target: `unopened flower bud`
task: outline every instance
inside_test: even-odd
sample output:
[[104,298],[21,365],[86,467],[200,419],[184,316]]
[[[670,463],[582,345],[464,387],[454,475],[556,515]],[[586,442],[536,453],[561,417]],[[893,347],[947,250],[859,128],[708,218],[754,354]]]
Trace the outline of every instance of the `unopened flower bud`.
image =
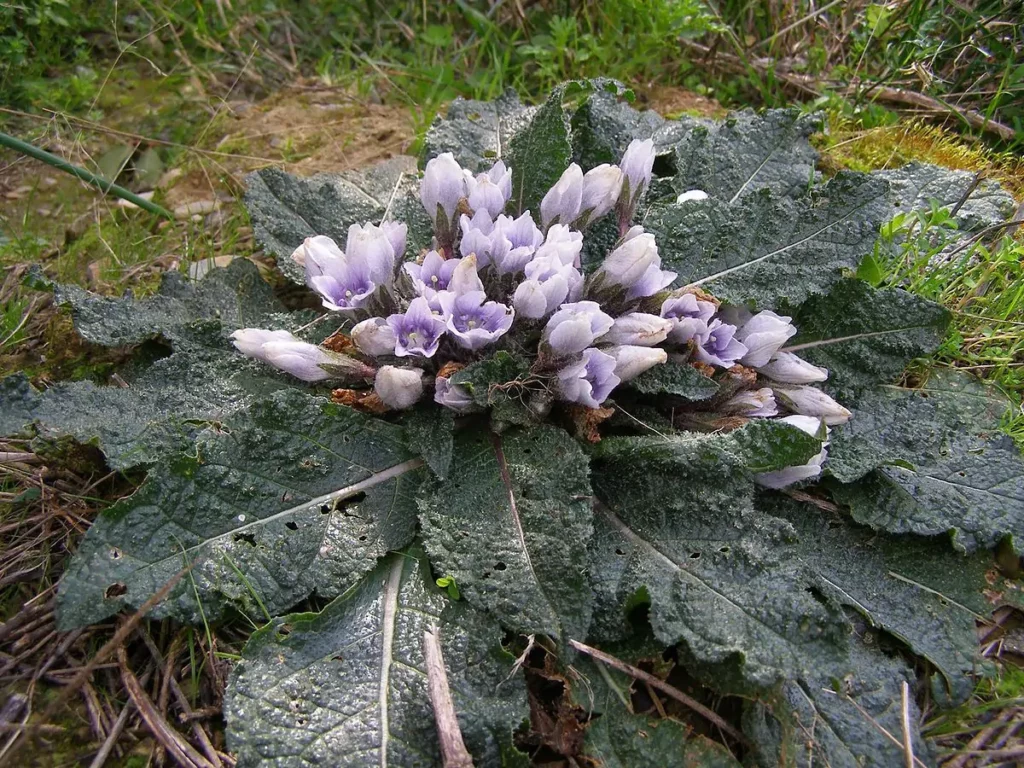
[[581,169],[576,163],[572,163],[563,173],[559,180],[546,194],[541,203],[541,217],[542,225],[545,229],[553,223],[569,224],[579,216],[582,198],[584,177]]
[[852,413],[819,389],[809,386],[801,386],[789,388],[775,388],[776,399],[796,414],[821,418],[829,426],[844,424],[852,417]]
[[667,353],[664,349],[629,345],[607,347],[604,351],[615,360],[614,373],[623,383],[629,381],[655,366],[666,363],[668,358]]
[[829,374],[828,370],[814,365],[802,359],[793,353],[783,352],[775,352],[768,364],[757,369],[759,373],[777,382],[792,384],[808,384],[826,381]]
[[423,379],[421,370],[410,368],[400,368],[393,366],[383,366],[378,371],[374,380],[374,390],[384,404],[392,409],[399,410],[408,408],[415,404],[423,395]]

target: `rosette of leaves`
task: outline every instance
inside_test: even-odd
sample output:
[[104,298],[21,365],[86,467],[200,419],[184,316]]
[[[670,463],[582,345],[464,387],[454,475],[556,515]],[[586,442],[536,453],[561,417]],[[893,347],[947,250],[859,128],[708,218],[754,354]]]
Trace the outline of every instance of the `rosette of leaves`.
[[[78,548],[59,586],[59,621],[67,629],[152,603],[152,616],[211,623],[238,612],[264,619],[233,671],[226,702],[229,741],[242,766],[441,764],[423,645],[425,631],[439,638],[458,727],[476,765],[521,764],[553,752],[586,765],[754,764],[904,765],[907,738],[920,764],[932,762],[911,699],[907,734],[901,715],[902,686],[947,705],[964,699],[982,666],[973,632],[996,604],[1020,602],[1020,586],[992,569],[991,547],[1019,548],[1024,522],[1024,462],[996,427],[1005,404],[975,381],[937,373],[916,390],[898,386],[906,364],[938,347],[949,319],[944,309],[898,289],[876,290],[852,276],[889,215],[911,203],[875,174],[842,174],[822,181],[808,139],[815,122],[792,112],[742,113],[717,124],[635,111],[614,83],[568,83],[535,108],[507,96],[492,103],[456,102],[427,135],[423,173],[395,161],[359,173],[298,179],[268,169],[250,177],[248,202],[257,234],[285,273],[320,297],[322,314],[285,312],[251,265],[240,262],[193,285],[172,274],[149,300],[104,299],[68,287],[55,289],[89,342],[138,350],[113,387],[73,382],[38,391],[19,375],[0,382],[2,432],[31,428],[41,441],[64,435],[100,447],[112,467],[147,470],[139,490],[102,513]],[[730,704],[719,714],[655,693],[682,680],[700,683]]]

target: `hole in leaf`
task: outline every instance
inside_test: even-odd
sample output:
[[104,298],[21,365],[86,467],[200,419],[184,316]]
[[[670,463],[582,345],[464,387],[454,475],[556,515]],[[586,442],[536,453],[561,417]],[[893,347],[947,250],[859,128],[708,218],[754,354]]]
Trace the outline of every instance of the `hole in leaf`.
[[350,515],[354,514],[354,510],[360,503],[366,499],[366,492],[360,492],[346,499],[336,502],[334,509],[342,513],[343,514]]
[[320,513],[325,515],[330,513],[331,509],[330,505],[325,503],[320,506]]
[[723,546],[718,549],[719,553],[728,554],[731,550],[732,549],[728,546]]
[[286,522],[285,527],[289,529],[290,530],[294,531],[298,530],[298,524],[293,521],[288,521],[290,522]]
[[485,571],[482,575],[481,579],[486,579],[490,577],[491,573],[490,571]]
[[624,556],[626,553],[620,548],[616,548],[615,550],[615,554],[620,556]]
[[494,570],[499,571],[503,571],[507,568],[506,564],[502,562],[497,562],[494,567]]
[[111,560],[117,560],[121,558],[122,552],[118,548],[114,547],[115,548],[111,548],[109,555]]
[[660,155],[655,157],[652,169],[654,177],[675,177],[678,172],[676,157],[674,152]]
[[690,559],[698,559],[702,556],[700,552],[695,552],[690,554]]
[[366,535],[362,535],[357,539],[361,542],[366,542],[368,538]]
[[233,535],[234,541],[239,542],[245,542],[252,546],[256,547],[256,539],[254,534],[250,533],[241,533]]
[[340,654],[338,654],[332,657],[332,661],[342,662],[344,661],[344,657]]
[[122,596],[127,593],[127,588],[125,584],[120,582],[109,585],[105,590],[104,595],[106,599],[110,599]]

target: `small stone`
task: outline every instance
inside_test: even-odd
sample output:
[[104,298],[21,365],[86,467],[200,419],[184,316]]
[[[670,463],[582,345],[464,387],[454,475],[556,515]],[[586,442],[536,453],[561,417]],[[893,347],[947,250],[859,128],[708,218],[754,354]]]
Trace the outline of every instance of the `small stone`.
[[161,175],[161,176],[157,182],[157,188],[165,188],[170,186],[179,178],[183,175],[183,170],[180,168],[172,168]]
[[218,200],[199,200],[184,203],[174,208],[173,213],[176,219],[182,220],[191,219],[203,216],[219,209],[221,204]]

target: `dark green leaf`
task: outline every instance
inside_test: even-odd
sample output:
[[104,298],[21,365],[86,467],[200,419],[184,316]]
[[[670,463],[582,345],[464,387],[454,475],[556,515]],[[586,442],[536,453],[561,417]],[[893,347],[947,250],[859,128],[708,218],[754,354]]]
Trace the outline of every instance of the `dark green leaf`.
[[672,395],[690,401],[700,401],[709,399],[718,392],[718,384],[691,366],[671,362],[663,365],[655,366],[629,382],[625,386],[646,395]]
[[451,376],[451,383],[464,387],[478,404],[486,407],[505,400],[522,398],[522,387],[517,385],[505,386],[523,378],[529,370],[529,362],[504,351],[499,351],[490,357],[471,364]]
[[759,306],[776,306],[783,301],[797,305],[816,293],[824,293],[842,278],[844,270],[854,271],[864,255],[872,251],[880,225],[890,214],[891,208],[886,197],[886,183],[863,174],[840,173],[825,185],[794,201],[763,189],[745,195],[732,204],[712,199],[700,205],[674,204],[652,208],[644,225],[657,236],[663,267],[678,272],[678,285],[700,285],[718,297],[734,303],[751,302]]
[[422,462],[405,450],[402,429],[294,390],[280,392],[231,419],[224,428],[203,432],[192,453],[159,462],[136,493],[106,510],[88,532],[60,583],[58,606],[61,625],[68,628],[98,621],[126,606],[138,608],[190,563],[194,567],[150,614],[187,621],[216,618],[231,606],[254,616],[283,611],[313,592],[330,599],[347,588],[385,552],[406,546],[416,531],[414,497]]
[[[821,116],[803,113],[797,109],[773,109],[760,113],[747,111],[731,114],[724,120],[705,127],[695,123],[690,131],[677,131],[682,134],[672,145],[676,155],[677,172],[674,183],[677,193],[699,188],[718,200],[733,202],[750,192],[764,188],[788,197],[798,197],[805,193],[817,176],[816,167],[818,155],[808,140],[810,135],[821,126]],[[670,131],[667,125],[660,133],[665,134]],[[663,137],[655,133],[656,144]]]
[[388,219],[404,221],[409,227],[407,254],[415,254],[431,242],[431,225],[419,201],[419,185],[417,169],[411,158],[399,157],[364,169],[336,174],[319,174],[309,178],[300,178],[270,167],[248,175],[245,201],[257,239],[264,248],[275,256],[282,271],[295,282],[304,283],[303,270],[290,258],[293,252],[308,236],[328,235],[344,250],[349,226]]
[[438,478],[442,480],[446,479],[451,465],[454,423],[454,414],[450,409],[437,407],[433,402],[425,407],[419,407],[407,413],[401,422],[405,431],[406,443],[412,451],[420,455]]
[[512,195],[508,204],[514,212],[531,211],[539,222],[540,200],[558,180],[572,160],[569,117],[563,105],[564,100],[570,92],[586,87],[580,83],[567,83],[556,88],[545,102],[531,115],[529,123],[518,131],[509,139],[507,149],[502,158],[512,171]]
[[513,136],[529,124],[538,108],[523,106],[514,90],[509,89],[498,99],[488,102],[457,98],[449,105],[446,116],[435,118],[424,140],[424,155],[428,160],[445,152],[451,152],[462,166],[478,172],[485,170],[509,151],[509,145]]
[[1013,214],[1017,204],[1012,196],[991,180],[984,180],[971,192],[976,175],[968,171],[950,169],[914,161],[898,169],[874,171],[873,175],[883,178],[890,184],[894,206],[900,211],[929,210],[932,201],[937,201],[940,206],[950,209],[963,201],[956,216],[962,230],[972,231],[1002,223]]
[[850,279],[837,283],[827,295],[810,297],[796,312],[793,323],[800,330],[785,349],[829,370],[828,388],[844,400],[854,398],[859,390],[895,381],[910,361],[934,352],[942,341],[950,321],[950,312],[939,305],[897,288],[875,289],[862,280]]
[[1015,551],[1022,552],[1024,525],[1024,462],[1012,438],[1006,435],[986,440],[965,436],[955,436],[948,440],[940,453],[922,458],[916,463],[893,463],[876,470],[855,484],[834,486],[833,492],[838,500],[849,505],[854,518],[873,527],[898,533],[910,532],[922,535],[939,535],[950,533],[956,548],[969,552],[982,548],[991,548],[1008,536]]
[[277,619],[252,636],[232,674],[225,703],[230,748],[238,754],[239,766],[250,768],[336,766],[442,766],[434,718],[428,695],[422,636],[427,629],[439,632],[449,685],[463,738],[477,765],[500,765],[502,753],[511,748],[512,730],[528,715],[522,679],[510,677],[513,659],[500,648],[501,627],[463,603],[452,603],[430,582],[430,567],[421,551],[394,554],[318,614],[298,614]]
[[450,480],[425,486],[420,499],[421,523],[426,548],[439,572],[454,576],[466,601],[493,614],[507,627],[525,633],[544,633],[556,638],[585,636],[590,621],[591,598],[587,575],[587,543],[591,537],[592,519],[588,462],[576,443],[564,432],[549,426],[530,430],[514,430],[500,437],[475,430],[456,435],[452,465],[458,469]]
[[[903,744],[901,685],[906,680],[911,686],[909,706],[912,738],[916,757],[928,766],[932,762],[919,730],[921,715],[914,700],[914,673],[903,661],[879,650],[876,636],[866,633],[853,641],[849,660],[844,663],[820,665],[783,684],[777,696],[767,706],[755,703],[745,715],[744,725],[754,744],[753,763],[762,768],[775,768],[780,765],[793,765],[803,768],[824,765],[834,768],[905,768]],[[895,744],[885,733],[897,739]]]
[[[585,171],[603,163],[618,164],[629,143],[634,139],[646,139],[656,135],[659,128],[666,124],[665,119],[652,110],[637,111],[615,92],[600,88],[594,91],[586,101],[574,114],[572,119],[574,159]],[[696,121],[685,120],[687,126]]]
[[791,524],[756,511],[752,505],[753,485],[738,463],[694,441],[694,449],[686,462],[677,455],[665,461],[648,454],[641,463],[633,454],[596,459],[592,478],[598,499],[591,555],[591,572],[595,596],[595,640],[602,641],[623,635],[627,610],[639,602],[650,602],[650,620],[656,637],[665,644],[685,643],[702,675],[715,678],[719,687],[770,686],[816,664],[841,660],[847,651],[844,614],[834,605],[817,600],[808,588],[812,584],[800,564],[787,555],[784,544],[794,536]]

